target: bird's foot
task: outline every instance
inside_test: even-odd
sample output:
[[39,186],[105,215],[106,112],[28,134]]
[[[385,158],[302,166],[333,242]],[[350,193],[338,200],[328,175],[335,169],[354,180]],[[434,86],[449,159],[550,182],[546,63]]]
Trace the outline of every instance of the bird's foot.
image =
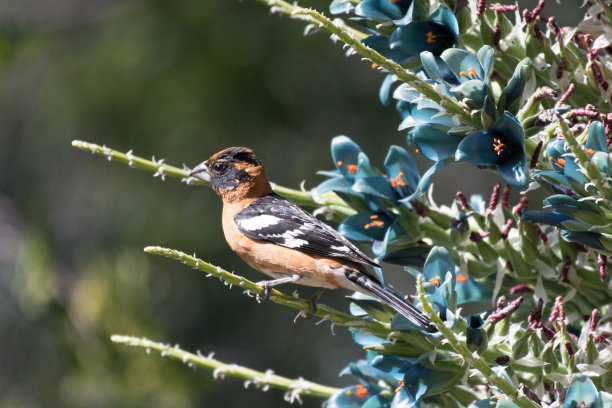
[[271,289],[275,286],[286,283],[293,282],[297,281],[297,280],[301,279],[301,275],[294,274],[289,276],[282,278],[272,280],[264,281],[257,282],[258,285],[262,287],[263,291],[264,291],[262,295],[256,293],[256,301],[261,304],[266,302],[270,298]]
[[304,317],[307,319],[311,319],[316,313],[318,309],[317,304],[322,294],[325,289],[323,288],[319,288],[316,293],[309,298],[308,301],[310,304],[311,308],[310,312],[306,312]]

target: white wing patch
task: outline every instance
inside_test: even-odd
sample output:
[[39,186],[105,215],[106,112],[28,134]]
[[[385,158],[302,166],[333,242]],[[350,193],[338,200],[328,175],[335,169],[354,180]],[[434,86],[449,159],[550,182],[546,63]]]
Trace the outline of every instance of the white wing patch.
[[348,247],[343,245],[344,246],[331,246],[330,248],[333,250],[338,251],[344,253],[350,253],[351,251],[352,250]]
[[253,231],[260,230],[279,223],[281,219],[272,215],[262,214],[254,217],[236,220],[240,227],[246,230]]
[[284,246],[286,246],[290,248],[297,248],[302,247],[308,245],[308,241],[304,240],[305,239],[293,238],[285,238],[284,241]]

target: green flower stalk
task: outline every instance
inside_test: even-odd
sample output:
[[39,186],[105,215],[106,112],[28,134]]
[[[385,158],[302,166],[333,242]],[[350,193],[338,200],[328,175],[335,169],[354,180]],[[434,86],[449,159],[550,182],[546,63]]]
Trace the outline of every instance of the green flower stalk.
[[194,354],[181,349],[178,345],[173,346],[138,337],[121,335],[111,335],[111,341],[129,346],[143,348],[149,353],[153,350],[159,351],[162,357],[167,357],[181,361],[191,367],[201,367],[213,371],[214,378],[233,377],[245,380],[245,387],[253,385],[265,391],[269,388],[275,388],[287,390],[284,399],[290,403],[297,402],[302,403],[301,397],[306,396],[320,398],[328,398],[336,393],[339,389],[311,382],[302,378],[291,379],[274,374],[272,370],[262,372],[238,365],[225,363],[213,358],[213,353],[205,356],[198,352]]

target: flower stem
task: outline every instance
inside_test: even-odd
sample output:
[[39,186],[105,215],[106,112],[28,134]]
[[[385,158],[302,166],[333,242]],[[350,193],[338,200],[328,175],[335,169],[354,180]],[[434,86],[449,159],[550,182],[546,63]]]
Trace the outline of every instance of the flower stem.
[[301,401],[300,396],[308,396],[320,398],[328,398],[339,391],[340,389],[311,382],[302,378],[292,379],[276,375],[270,370],[263,372],[234,364],[228,364],[212,358],[212,354],[208,356],[204,356],[199,353],[195,354],[182,350],[178,345],[172,346],[137,337],[121,335],[112,335],[111,340],[115,343],[144,348],[148,351],[153,350],[159,351],[162,355],[182,361],[192,367],[197,366],[213,370],[214,377],[230,376],[247,380],[246,385],[251,383],[264,389],[271,387],[288,390],[284,398],[290,402]]
[[[162,256],[179,261],[191,267],[218,278],[227,285],[235,285],[250,293],[262,295],[264,292],[262,287],[256,283],[250,281],[237,274],[231,273],[219,267],[214,266],[202,260],[179,251],[167,248],[156,246],[149,246],[143,250],[148,253]],[[381,323],[373,320],[364,320],[349,314],[341,312],[323,304],[317,304],[317,312],[313,315],[342,326],[364,330],[379,337],[385,338],[391,334],[390,325]],[[273,288],[270,293],[270,301],[302,311],[305,313],[311,313],[311,305],[309,301],[295,296],[289,296]],[[403,335],[399,334],[400,339]]]
[[[78,140],[74,140],[71,145],[84,151],[88,151],[94,154],[106,157],[110,161],[115,161],[126,164],[133,168],[154,172],[154,177],[159,177],[165,181],[165,177],[179,178],[188,185],[207,185],[208,183],[194,177],[189,176],[189,169],[185,167],[183,169],[170,165],[164,163],[164,159],[156,160],[155,158],[148,160],[133,154],[131,150],[125,153],[103,146]],[[325,193],[316,199],[309,192],[280,186],[274,183],[271,183],[273,189],[280,195],[299,205],[306,206],[317,207],[325,205],[332,207],[334,211],[339,212],[347,217],[357,212],[351,208],[338,196],[332,192]]]
[[471,353],[466,345],[459,341],[452,330],[448,328],[436,313],[431,305],[426,298],[423,280],[423,275],[419,274],[417,278],[417,293],[424,311],[433,322],[455,351],[463,357],[464,361],[477,370],[485,377],[486,383],[490,383],[498,388],[516,404],[520,407],[527,408],[535,408],[539,406],[526,397],[519,397],[514,386],[503,378],[495,373],[484,359],[475,353]]

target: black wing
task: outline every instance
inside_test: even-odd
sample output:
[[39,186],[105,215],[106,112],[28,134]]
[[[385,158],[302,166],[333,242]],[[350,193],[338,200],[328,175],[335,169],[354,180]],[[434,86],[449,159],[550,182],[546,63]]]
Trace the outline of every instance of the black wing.
[[259,198],[235,216],[234,221],[240,231],[250,238],[272,242],[278,245],[298,250],[302,252],[311,253],[342,259],[358,263],[379,266],[378,262],[365,255],[356,247],[332,228],[289,201],[273,193]]

